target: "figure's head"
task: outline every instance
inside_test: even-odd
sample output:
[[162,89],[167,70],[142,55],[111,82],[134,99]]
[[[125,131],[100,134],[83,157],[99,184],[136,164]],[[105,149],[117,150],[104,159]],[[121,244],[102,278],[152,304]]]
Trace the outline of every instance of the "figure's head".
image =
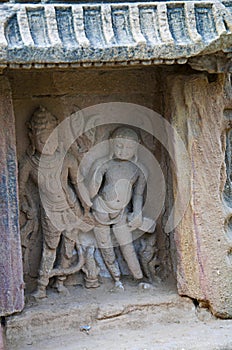
[[[35,150],[40,154],[42,153],[46,155],[51,155],[55,152],[58,147],[58,134],[55,129],[58,124],[57,118],[44,108],[40,106],[38,109],[36,109],[27,125],[29,129],[29,134],[34,152]],[[52,132],[52,137],[48,138],[51,134]],[[46,147],[44,147],[45,145],[46,143]]]
[[115,157],[121,160],[129,160],[136,156],[137,159],[137,151],[139,143],[139,139],[137,133],[132,129],[125,127],[120,127],[114,131],[112,135],[113,143],[113,152]]

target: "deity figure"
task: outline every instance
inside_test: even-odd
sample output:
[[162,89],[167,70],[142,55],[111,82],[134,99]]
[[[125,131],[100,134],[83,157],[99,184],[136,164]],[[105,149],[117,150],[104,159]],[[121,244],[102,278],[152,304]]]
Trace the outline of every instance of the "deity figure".
[[[58,292],[65,292],[64,281],[66,277],[64,273],[68,267],[75,247],[79,255],[78,268],[74,271],[80,270],[84,264],[83,252],[78,240],[78,230],[85,232],[91,230],[91,225],[83,214],[83,207],[86,209],[88,205],[82,198],[79,191],[77,179],[78,167],[77,161],[70,152],[66,152],[59,141],[57,128],[58,122],[57,118],[49,112],[44,107],[39,107],[33,114],[29,122],[27,123],[31,144],[21,164],[19,174],[19,188],[21,208],[29,218],[35,216],[35,210],[31,204],[30,195],[27,190],[27,184],[29,179],[33,181],[35,185],[39,190],[40,204],[40,220],[42,227],[43,244],[37,290],[34,294],[34,298],[42,298],[46,297],[46,290],[49,280],[53,276],[58,276],[56,285]],[[63,241],[60,262],[61,270],[54,268],[54,264],[57,258],[57,249],[62,237]]]
[[125,127],[120,127],[114,131],[111,141],[111,148],[109,156],[104,157],[96,161],[91,168],[88,177],[89,181],[88,185],[89,195],[92,202],[92,212],[96,221],[94,229],[95,237],[105,263],[115,282],[116,288],[123,288],[120,278],[120,270],[116,258],[114,250],[114,245],[111,234],[111,228],[125,260],[134,278],[140,281],[143,277],[143,273],[134,247],[132,232],[137,229],[143,230],[148,231],[154,227],[154,222],[150,219],[144,218],[142,212],[146,187],[146,170],[138,161],[137,152],[139,141],[138,135],[133,129]]

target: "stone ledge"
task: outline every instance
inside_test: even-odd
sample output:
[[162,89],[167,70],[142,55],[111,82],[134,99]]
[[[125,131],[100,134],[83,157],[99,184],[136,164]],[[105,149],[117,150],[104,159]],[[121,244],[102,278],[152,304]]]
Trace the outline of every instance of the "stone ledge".
[[111,291],[113,285],[111,280],[105,279],[104,284],[97,289],[88,290],[80,286],[73,287],[69,287],[70,296],[61,296],[56,291],[48,293],[48,298],[42,300],[38,303],[28,303],[21,314],[7,318],[7,340],[11,349],[25,349],[27,344],[34,343],[53,337],[64,336],[75,331],[80,333],[80,326],[89,325],[93,326],[98,321],[116,318],[135,312],[137,310],[150,311],[154,313],[159,313],[162,308],[166,310],[169,307],[174,307],[191,310],[194,304],[189,299],[180,297],[174,289],[162,284],[155,285],[152,289],[146,290],[142,290],[138,288],[137,284],[127,281],[125,285],[125,291]]
[[30,68],[32,64],[37,68],[51,68],[55,65],[67,64],[76,66],[109,65],[119,64],[124,65],[136,63],[151,64],[181,64],[186,63],[187,59],[199,55],[211,54],[219,51],[226,52],[232,47],[232,3],[227,1],[223,3],[208,1],[200,1],[171,2],[150,2],[91,4],[37,4],[5,3],[0,6],[0,64],[2,69],[8,65],[12,68]]

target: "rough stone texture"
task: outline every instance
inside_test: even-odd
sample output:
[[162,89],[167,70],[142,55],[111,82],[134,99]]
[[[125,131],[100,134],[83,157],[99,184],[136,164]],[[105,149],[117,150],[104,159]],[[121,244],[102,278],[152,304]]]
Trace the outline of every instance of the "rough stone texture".
[[5,348],[5,334],[3,326],[1,324],[0,329],[0,350],[4,350]]
[[137,64],[141,61],[145,64],[176,63],[183,64],[190,57],[223,51],[228,51],[232,42],[232,26],[231,5],[230,1],[218,2],[208,1],[203,3],[198,1],[180,3],[162,2],[115,4],[55,4],[19,4],[7,3],[0,6],[0,39],[1,55],[0,62],[3,68],[7,64],[17,67],[17,64],[22,64],[24,68],[30,68],[32,63],[37,68],[43,67],[45,63],[54,68],[54,64],[81,64],[89,66],[107,63]]
[[[9,317],[7,321],[7,339],[10,349],[22,350],[27,348],[32,350],[36,346],[44,348],[39,342],[61,336],[63,340],[67,337],[66,346],[70,343],[75,335],[81,338],[80,327],[90,325],[91,327],[89,339],[98,325],[120,318],[122,323],[126,318],[130,319],[133,313],[140,312],[146,314],[150,313],[159,317],[162,310],[178,308],[179,318],[183,309],[191,313],[193,305],[187,298],[183,299],[178,296],[175,289],[167,285],[163,286],[157,285],[153,288],[148,290],[139,290],[137,286],[131,282],[127,281],[127,287],[125,291],[117,292],[112,292],[112,283],[107,280],[98,289],[92,290],[87,290],[80,287],[80,286],[69,288],[70,295],[65,297],[58,296],[56,293],[50,293],[47,299],[45,299],[38,304],[28,304],[24,310],[20,315]],[[109,346],[104,346],[104,330],[101,339],[103,349],[112,348]],[[78,339],[75,348],[82,348]],[[137,320],[137,328],[140,328],[139,317]],[[114,327],[114,336],[118,333]],[[113,338],[109,339],[114,342]]]
[[[226,104],[228,109],[231,105],[230,88],[224,75],[210,77],[203,74],[189,76],[179,75],[168,79],[168,85],[171,92],[171,98],[169,102],[171,119],[173,125],[182,136],[189,154],[191,167],[190,172],[191,185],[190,204],[181,222],[175,232],[175,238],[178,255],[178,268],[177,272],[178,288],[180,294],[189,296],[198,300],[209,307],[215,315],[222,317],[232,317],[231,291],[232,287],[232,266],[229,258],[231,250],[231,241],[226,233],[227,227],[224,225],[230,214],[223,200],[223,192],[226,180],[225,165],[225,142],[227,129],[231,127],[228,120],[222,114]],[[176,158],[183,172],[186,165],[177,150]],[[224,86],[228,87],[224,91]]]
[[22,257],[21,252],[20,238],[18,222],[18,209],[17,186],[17,170],[16,145],[14,125],[14,118],[10,86],[8,80],[4,77],[0,77],[0,140],[1,144],[0,151],[0,177],[1,175],[0,190],[1,203],[0,212],[0,238],[1,242],[0,249],[0,316],[7,315],[22,310],[24,302],[23,297]]
[[206,71],[210,73],[224,73],[228,72],[230,73],[232,72],[232,68],[231,53],[226,55],[222,52],[220,52],[213,55],[208,55],[198,56],[188,59],[188,63],[193,69],[201,71]]
[[[65,298],[58,298],[55,293],[49,295],[48,299],[43,301],[40,305],[28,305],[18,317],[9,317],[8,322],[7,337],[10,350],[54,350],[96,350],[109,349],[116,350],[120,349],[127,350],[162,350],[193,350],[232,349],[231,332],[232,320],[216,320],[207,309],[195,308],[191,300],[178,297],[175,290],[165,286],[156,285],[154,289],[146,290],[140,290],[134,285],[128,286],[125,292],[115,293],[110,292],[103,286],[96,290],[88,291],[80,288],[70,289],[70,296]],[[89,331],[81,330],[90,327]]]

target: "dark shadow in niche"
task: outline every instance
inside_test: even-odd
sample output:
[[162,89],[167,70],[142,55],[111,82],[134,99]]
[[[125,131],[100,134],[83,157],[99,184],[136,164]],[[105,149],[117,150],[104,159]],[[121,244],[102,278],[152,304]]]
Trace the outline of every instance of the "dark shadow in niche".
[[232,216],[230,216],[230,217],[226,219],[225,226],[226,236],[229,242],[232,242]]

